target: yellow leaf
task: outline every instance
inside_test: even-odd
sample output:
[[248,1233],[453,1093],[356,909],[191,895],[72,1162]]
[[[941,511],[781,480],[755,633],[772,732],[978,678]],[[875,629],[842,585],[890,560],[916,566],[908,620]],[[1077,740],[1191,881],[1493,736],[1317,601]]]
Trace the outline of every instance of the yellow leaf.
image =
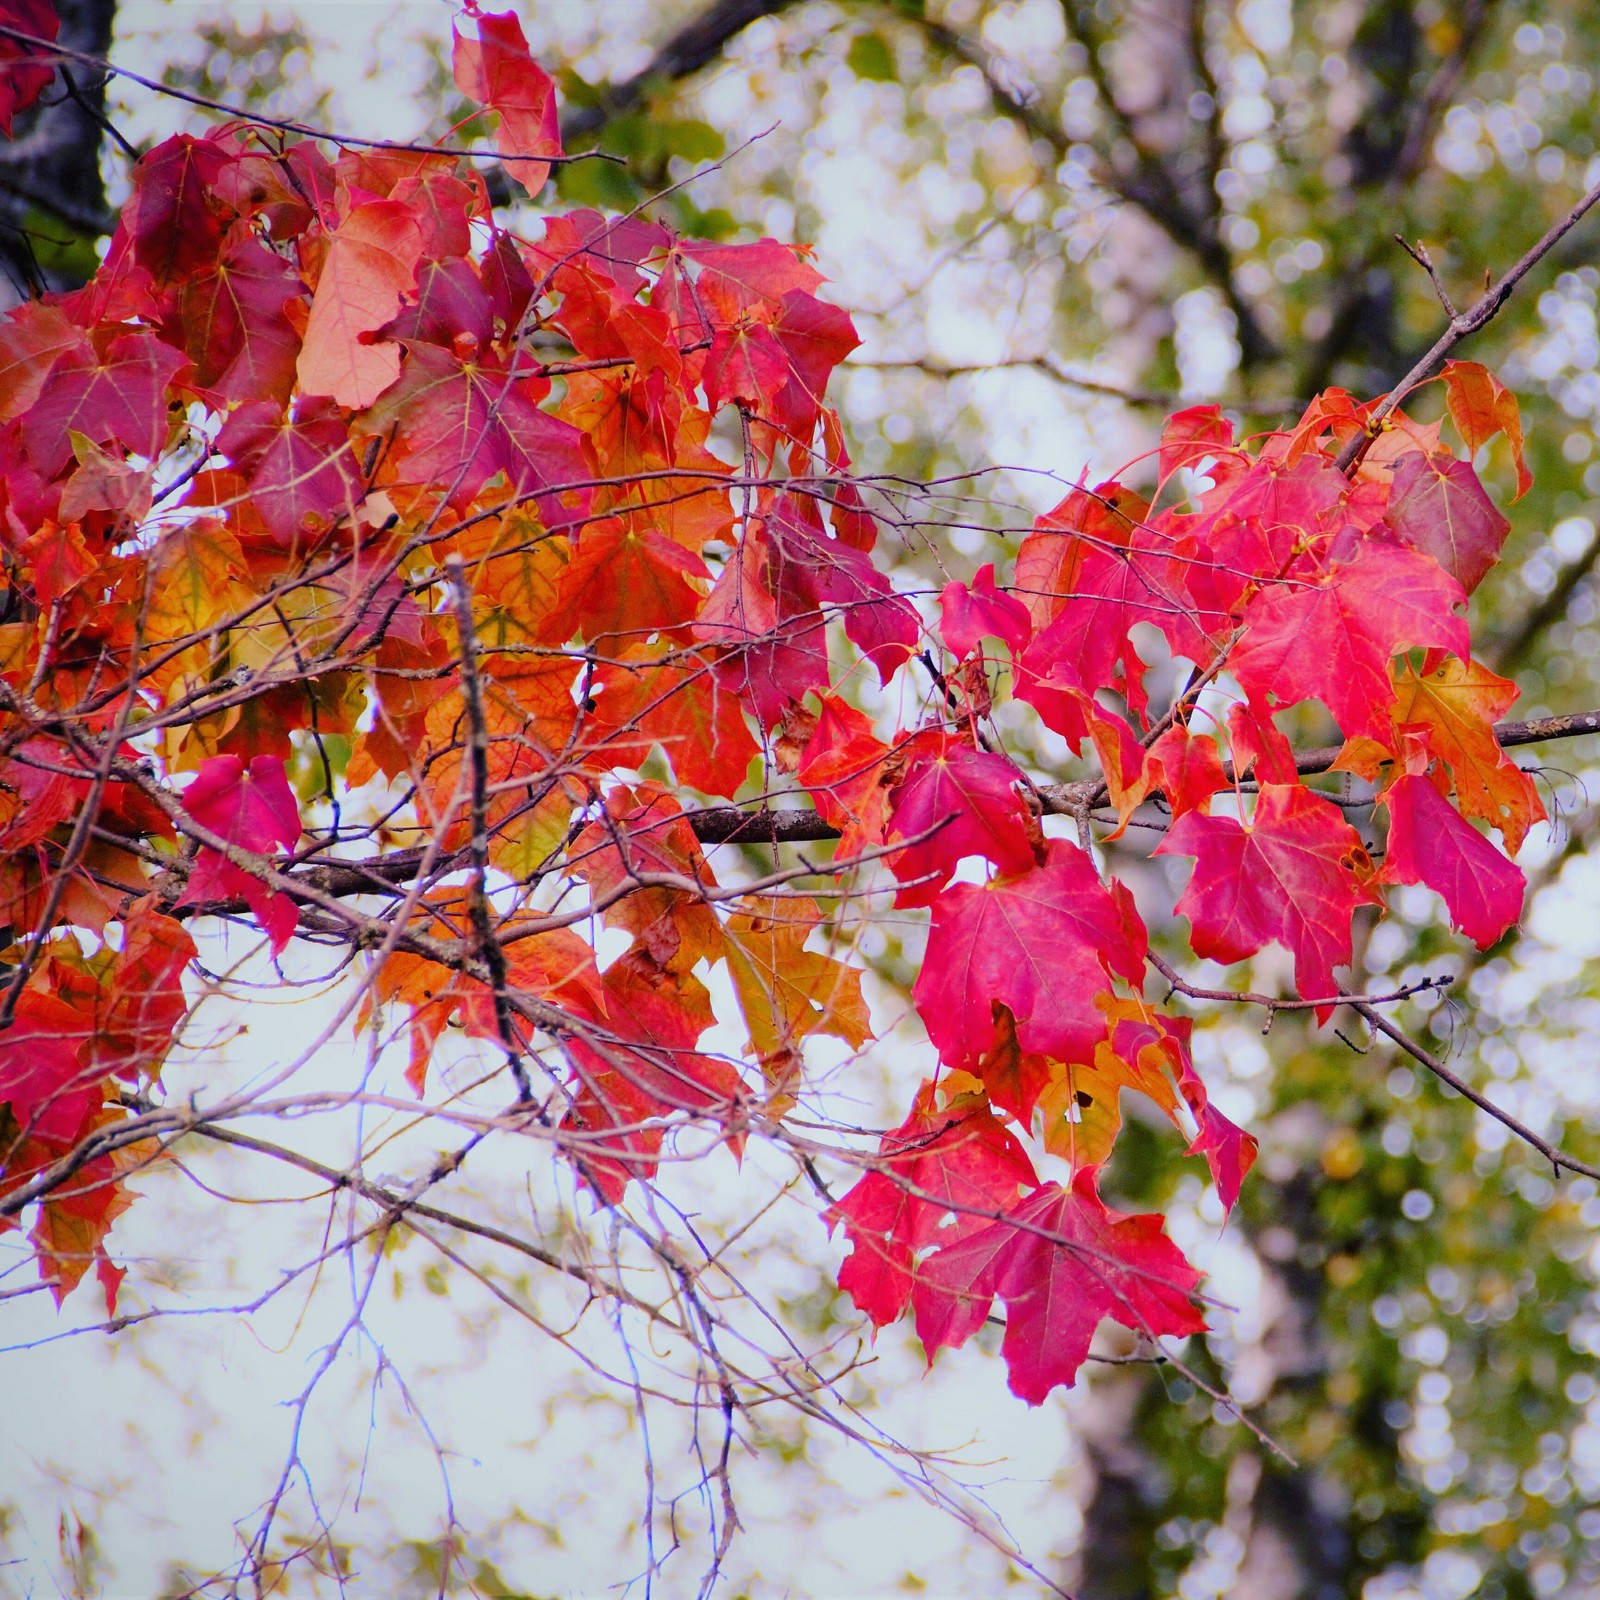
[[813,1032],[833,1035],[860,1049],[872,1038],[867,1009],[860,990],[861,972],[834,957],[804,949],[807,937],[822,919],[815,902],[805,897],[749,896],[726,924],[728,965],[756,1052],[764,1058],[790,1049]]

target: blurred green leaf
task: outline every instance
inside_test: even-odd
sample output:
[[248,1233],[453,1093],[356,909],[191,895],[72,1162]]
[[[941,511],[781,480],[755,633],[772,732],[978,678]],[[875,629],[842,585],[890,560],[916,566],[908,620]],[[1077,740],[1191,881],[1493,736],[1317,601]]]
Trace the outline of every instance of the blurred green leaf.
[[23,226],[35,257],[42,271],[59,279],[83,281],[92,276],[101,263],[94,236],[76,232],[63,222],[38,208],[30,208],[25,216]]
[[847,56],[847,62],[858,78],[870,81],[886,82],[896,80],[896,68],[891,46],[880,33],[871,32],[857,35],[852,41]]
[[725,153],[726,143],[721,133],[707,122],[690,119],[661,124],[666,147],[669,153],[694,163],[718,160]]
[[614,163],[592,160],[566,163],[554,169],[556,192],[564,203],[605,209],[630,210],[644,198],[642,191],[625,168]]

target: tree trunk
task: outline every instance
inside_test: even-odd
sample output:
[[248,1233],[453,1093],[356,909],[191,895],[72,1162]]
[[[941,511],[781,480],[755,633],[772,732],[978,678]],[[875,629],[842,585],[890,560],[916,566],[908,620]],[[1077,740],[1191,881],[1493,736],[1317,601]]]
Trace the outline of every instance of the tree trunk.
[[[66,61],[37,106],[19,118],[14,139],[0,145],[0,265],[6,281],[0,291],[9,305],[46,291],[79,287],[95,269],[93,241],[111,231],[115,219],[107,210],[99,157],[106,126],[104,120],[104,76],[79,62]],[[57,0],[62,47],[103,57],[110,48],[117,0]]]

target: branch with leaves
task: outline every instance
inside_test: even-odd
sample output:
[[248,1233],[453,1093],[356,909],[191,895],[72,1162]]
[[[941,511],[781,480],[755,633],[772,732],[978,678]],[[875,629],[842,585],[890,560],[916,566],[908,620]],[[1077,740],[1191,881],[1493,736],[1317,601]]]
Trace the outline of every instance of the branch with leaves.
[[[724,1357],[703,1240],[662,1225],[677,1173],[762,1140],[849,1243],[838,1283],[874,1329],[909,1316],[929,1357],[967,1343],[1002,1303],[1007,1381],[1029,1405],[1074,1382],[1104,1321],[1156,1343],[1202,1333],[1211,1307],[1159,1214],[1122,1215],[1099,1192],[1131,1092],[1172,1129],[1172,1156],[1201,1155],[1225,1211],[1247,1183],[1257,1143],[1215,1104],[1173,994],[1328,1017],[1344,1005],[1566,1170],[1593,1172],[1493,1106],[1383,1013],[1439,981],[1353,992],[1354,932],[1399,885],[1426,886],[1480,951],[1519,923],[1527,884],[1513,859],[1545,805],[1508,748],[1600,732],[1600,712],[1509,721],[1517,688],[1475,660],[1466,606],[1510,531],[1472,463],[1499,436],[1527,484],[1517,401],[1484,367],[1450,359],[1439,377],[1463,455],[1401,409],[1406,391],[1493,313],[1598,196],[1593,193],[1451,328],[1399,392],[1366,403],[1333,389],[1280,429],[1242,441],[1215,405],[1169,416],[1147,478],[1080,484],[1027,529],[1011,562],[914,594],[886,570],[887,534],[930,534],[906,487],[855,474],[827,385],[859,340],[805,251],[770,240],[718,245],[682,238],[648,215],[535,210],[561,149],[554,90],[511,15],[469,10],[453,41],[456,86],[485,108],[526,203],[505,215],[463,150],[317,138],[279,121],[168,139],[141,160],[104,264],[81,294],[27,302],[6,320],[0,468],[8,502],[0,688],[0,917],[10,929],[0,1010],[0,1220],[30,1219],[38,1269],[60,1300],[94,1270],[114,1326],[122,1276],[109,1238],[131,1175],[199,1136],[288,1164],[368,1208],[344,1249],[433,1223],[512,1248],[683,1337],[723,1416],[719,1555],[736,1520],[727,1471],[735,1421],[773,1387]],[[216,920],[249,930],[286,982],[331,952],[345,997],[315,1050],[354,1029],[370,1058],[340,1094],[283,1090],[303,1062],[201,1104],[165,1100],[160,1075],[204,999],[250,992],[206,965]],[[424,1199],[488,1139],[522,1139],[674,1282],[674,1308]],[[855,940],[927,916],[910,1001],[928,1046],[896,1127],[864,1129],[843,1113],[835,1081],[875,1040]],[[470,1136],[405,1183],[380,1182],[232,1127],[240,1119],[403,1105]],[[1193,954],[1236,968],[1274,947],[1290,957],[1292,992],[1201,988],[1152,946],[1147,918],[1187,919]],[[1175,902],[1141,909],[1123,876],[1133,820],[1190,873]],[[491,1112],[458,1107],[440,1059],[447,1030],[486,1050]],[[1306,779],[1334,770],[1361,784],[1367,833]],[[1296,750],[1285,725],[1328,715],[1342,742]],[[1155,702],[1150,636],[1191,671]],[[1073,764],[1025,756],[1018,722],[1050,732]],[[293,1454],[246,1558],[262,1572]],[[714,1049],[714,985],[748,1042]],[[6,79],[19,111],[44,67],[28,61]],[[835,1380],[809,1377],[787,1400],[811,1408]],[[406,1062],[383,1091],[395,1018]]]

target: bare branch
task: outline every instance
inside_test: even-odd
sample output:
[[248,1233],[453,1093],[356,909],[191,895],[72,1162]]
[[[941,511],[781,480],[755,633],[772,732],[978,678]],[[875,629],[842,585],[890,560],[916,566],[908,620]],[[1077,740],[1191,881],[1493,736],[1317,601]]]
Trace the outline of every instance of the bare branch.
[[5,23],[0,23],[0,36],[30,46],[36,54],[49,61],[80,64],[107,76],[122,78],[152,92],[253,124],[345,146],[421,154],[442,154],[506,160],[536,160],[554,165],[586,160],[621,161],[618,157],[592,152],[569,154],[532,153],[443,144],[410,143],[372,138],[318,128],[292,119],[274,118],[260,111],[235,105],[172,86],[109,62],[105,56],[71,48],[60,42],[46,40]]
[[1341,451],[1335,464],[1348,474],[1358,465],[1390,416],[1412,390],[1427,379],[1456,346],[1495,317],[1521,281],[1567,235],[1600,200],[1599,181],[1466,311],[1452,316],[1445,331],[1375,408],[1365,431],[1351,440]]
[[487,888],[489,861],[488,792],[489,736],[477,659],[476,626],[464,562],[458,553],[447,557],[445,568],[450,587],[457,626],[462,689],[468,712],[471,801],[471,836],[469,846],[473,869],[469,895],[469,910],[477,953],[490,975],[497,1029],[522,1101],[532,1101],[532,1089],[517,1043],[507,991],[508,975],[505,955],[492,925]]
[[1600,1180],[1600,1169],[1569,1156],[1490,1100],[1463,1079],[1441,1060],[1412,1039],[1367,1001],[1350,996],[1346,1001],[1378,1032],[1384,1035],[1442,1081],[1500,1123],[1549,1161],[1558,1175],[1562,1169]]
[[678,83],[710,65],[734,38],[756,21],[789,9],[796,0],[714,0],[713,4],[675,30],[640,72],[619,84],[599,88],[593,105],[570,107],[561,122],[563,141],[573,143],[600,130],[606,122],[637,108],[658,85]]
[[[688,821],[701,843],[801,843],[838,839],[839,831],[810,808],[781,809],[766,807],[750,810],[730,803],[687,812]],[[382,893],[413,879],[425,852],[415,848],[348,863],[318,862],[283,874],[290,892],[302,884],[328,897]],[[1495,725],[1495,735],[1503,749],[1600,733],[1600,710],[1529,720],[1508,720]],[[1037,791],[1046,814],[1076,816],[1088,792],[1101,788],[1098,780],[1087,784],[1039,785]],[[1343,747],[1330,745],[1297,753],[1296,768],[1302,776],[1331,770]],[[447,873],[467,858],[465,852],[434,857],[434,870]],[[1225,773],[1233,779],[1232,764],[1225,764]]]
[[[1124,172],[1102,157],[1096,173],[1097,180],[1124,201],[1137,207],[1180,247],[1193,255],[1234,314],[1243,362],[1247,368],[1264,362],[1276,353],[1275,346],[1235,278],[1232,259],[1218,232],[1215,215],[1197,215],[1177,186],[1165,160],[1142,141],[1117,102],[1098,57],[1099,33],[1091,9],[1066,0],[1064,12],[1087,52],[1089,70],[1107,110],[1136,156],[1132,172]],[[940,22],[920,17],[923,32],[940,48],[980,71],[997,110],[1019,122],[1030,135],[1045,142],[1058,160],[1065,159],[1071,144],[1059,122],[1003,80],[982,45]]]
[[1426,272],[1445,312],[1451,319],[1455,319],[1459,314],[1433,261],[1425,243],[1419,240],[1413,247],[1400,233],[1394,233],[1393,238]]

